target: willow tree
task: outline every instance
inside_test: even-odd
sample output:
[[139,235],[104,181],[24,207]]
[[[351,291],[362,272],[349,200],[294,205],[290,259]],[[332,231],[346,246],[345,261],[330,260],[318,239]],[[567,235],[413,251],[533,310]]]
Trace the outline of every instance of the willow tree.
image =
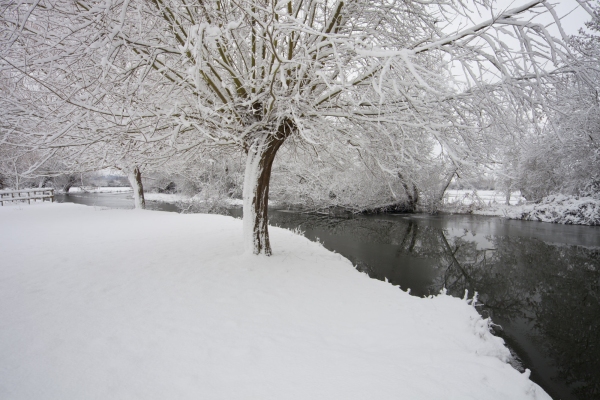
[[[83,109],[91,120],[123,125],[128,138],[149,147],[147,153],[135,151],[135,159],[152,158],[155,154],[180,153],[198,146],[238,146],[247,154],[244,187],[244,234],[246,249],[256,254],[271,254],[267,210],[271,169],[278,150],[288,140],[314,147],[334,139],[376,155],[385,135],[403,136],[407,152],[412,151],[409,143],[419,135],[429,135],[460,162],[463,153],[476,152],[482,145],[480,124],[502,117],[494,105],[494,93],[501,90],[511,102],[534,101],[540,77],[546,74],[548,62],[558,64],[568,57],[561,41],[550,36],[544,26],[531,20],[532,13],[549,12],[558,19],[545,0],[536,0],[504,12],[495,12],[486,0],[467,2],[456,0],[411,1],[387,0],[221,0],[192,2],[185,0],[42,0],[32,5],[16,2],[11,15],[21,15],[7,22],[12,35],[42,35],[47,42],[32,39],[32,46],[44,47],[33,58],[10,64],[34,79],[41,79],[31,71],[52,67],[46,55],[53,54],[52,60],[84,54],[73,64],[62,64],[65,71],[77,64],[75,83],[60,77],[71,89],[56,95],[71,106]],[[56,12],[69,23],[52,22],[32,33],[19,27],[27,26],[22,20],[50,21]],[[44,144],[73,143],[68,134],[45,135]],[[470,6],[490,15],[488,20],[478,23],[472,22]],[[98,135],[110,142],[109,129],[89,129],[88,143]],[[66,33],[60,39],[53,38],[47,33],[52,26]],[[74,125],[69,134],[81,138],[82,127]],[[509,36],[519,41],[517,47],[504,39]]]

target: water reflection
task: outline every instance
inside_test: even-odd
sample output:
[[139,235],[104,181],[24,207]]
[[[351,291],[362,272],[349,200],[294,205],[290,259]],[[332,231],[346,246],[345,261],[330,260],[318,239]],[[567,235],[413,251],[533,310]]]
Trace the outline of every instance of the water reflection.
[[[445,285],[451,294],[458,295],[466,288],[478,290],[486,311],[491,315],[493,320],[505,327],[505,336],[519,343],[518,337],[510,337],[528,333],[531,339],[540,343],[542,356],[533,354],[525,360],[539,374],[533,379],[539,379],[559,398],[570,398],[569,391],[565,386],[570,386],[574,395],[582,399],[594,399],[600,397],[600,324],[598,319],[600,313],[600,260],[598,249],[550,244],[534,239],[503,237],[490,237],[495,248],[482,250],[460,238],[452,238],[447,244],[446,265],[441,263],[437,286]],[[539,375],[543,371],[551,372],[549,367],[542,364],[549,362],[555,367],[552,373],[557,379],[552,381],[550,376]]]

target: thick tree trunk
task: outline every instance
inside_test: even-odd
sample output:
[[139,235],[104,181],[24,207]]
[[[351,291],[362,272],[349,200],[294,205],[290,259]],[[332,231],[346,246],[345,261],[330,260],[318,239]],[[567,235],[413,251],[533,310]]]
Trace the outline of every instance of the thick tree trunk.
[[142,179],[141,173],[139,167],[135,166],[132,170],[128,171],[128,178],[131,185],[133,189],[133,193],[135,208],[138,209],[145,209],[145,202],[143,190]]
[[248,148],[243,191],[243,211],[244,243],[246,251],[255,254],[264,254],[268,256],[272,254],[268,230],[268,204],[269,186],[272,166],[276,153],[294,128],[292,121],[286,121],[280,125],[276,134],[265,134],[255,140]]

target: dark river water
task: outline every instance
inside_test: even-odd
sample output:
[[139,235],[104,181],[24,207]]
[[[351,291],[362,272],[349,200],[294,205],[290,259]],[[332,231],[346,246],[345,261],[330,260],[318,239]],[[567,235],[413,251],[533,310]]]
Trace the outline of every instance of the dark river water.
[[[517,368],[531,368],[531,378],[555,399],[600,399],[600,227],[575,226],[466,215],[442,215],[438,216],[395,214],[338,218],[270,210],[270,224],[287,228],[300,228],[308,239],[318,240],[327,248],[341,254],[353,262],[357,269],[375,279],[386,280],[418,296],[437,294],[444,286],[450,294],[462,297],[467,289],[471,296],[476,290],[480,303],[479,312],[497,324],[496,334],[503,337],[520,362]],[[58,200],[90,205],[121,208],[133,208],[133,200],[129,194],[76,194],[57,196]],[[175,205],[148,201],[148,208],[165,211],[180,211]],[[229,210],[232,216],[242,216],[241,208]]]

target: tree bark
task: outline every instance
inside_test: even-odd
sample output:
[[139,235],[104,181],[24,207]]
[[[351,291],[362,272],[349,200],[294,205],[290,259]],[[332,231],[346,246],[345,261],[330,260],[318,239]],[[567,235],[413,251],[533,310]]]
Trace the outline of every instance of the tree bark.
[[62,189],[64,193],[68,193],[71,187],[76,183],[77,179],[78,178],[74,175],[68,175],[67,180],[67,181],[63,187]]
[[416,208],[419,198],[418,188],[416,186],[414,182],[412,182],[412,193],[409,188],[407,182],[403,176],[399,171],[398,176],[407,196],[408,200],[407,203],[407,207],[411,212],[415,212]]
[[438,201],[440,204],[443,200],[445,193],[449,186],[452,181],[453,178],[457,171],[456,167],[448,175],[438,196]]
[[46,184],[50,181],[50,178],[48,177],[42,177],[38,185],[38,188],[44,188]]
[[131,185],[133,189],[133,195],[134,199],[135,209],[145,209],[145,202],[143,190],[142,180],[142,176],[139,167],[135,166],[132,170],[128,171],[128,178]]
[[454,176],[457,172],[457,168],[455,168],[451,170],[451,171],[446,177],[446,178],[437,196],[437,197],[431,207],[432,207],[430,211],[433,214],[437,213],[438,210],[443,201],[444,196]]
[[268,204],[269,186],[272,166],[277,152],[288,136],[292,133],[294,126],[292,121],[285,120],[279,127],[275,134],[265,133],[253,141],[248,147],[243,192],[243,211],[244,243],[246,251],[255,254],[263,254],[269,257],[272,253],[268,230]]
[[19,176],[16,165],[16,163],[14,163],[15,177],[15,189],[18,190],[20,189],[20,185]]

